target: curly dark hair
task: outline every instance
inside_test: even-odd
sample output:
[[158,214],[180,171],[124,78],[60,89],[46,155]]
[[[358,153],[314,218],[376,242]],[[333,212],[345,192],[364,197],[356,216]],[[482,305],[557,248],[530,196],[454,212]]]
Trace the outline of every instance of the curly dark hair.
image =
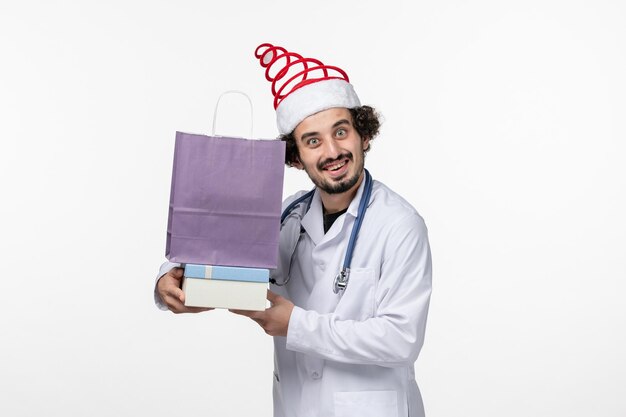
[[[349,109],[354,126],[362,139],[367,139],[372,140],[378,135],[381,123],[379,113],[372,107],[366,105]],[[286,142],[285,164],[290,166],[299,161],[299,154],[294,134],[294,130],[288,134],[280,135],[279,139]],[[371,144],[364,152],[368,152],[371,148]]]

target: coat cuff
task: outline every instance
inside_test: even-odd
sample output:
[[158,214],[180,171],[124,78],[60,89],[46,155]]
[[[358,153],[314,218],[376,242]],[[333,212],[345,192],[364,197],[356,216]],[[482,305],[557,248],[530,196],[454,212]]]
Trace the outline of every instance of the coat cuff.
[[296,346],[300,345],[299,341],[301,332],[300,330],[303,314],[304,316],[305,311],[301,308],[297,306],[294,306],[289,321],[287,334],[286,339],[286,347],[288,350],[297,351]]
[[181,266],[181,264],[168,262],[164,262],[161,266],[155,282],[154,291],[154,300],[156,305],[159,309],[165,311],[169,309],[158,293],[157,288],[157,284],[159,279],[168,272],[173,269]]

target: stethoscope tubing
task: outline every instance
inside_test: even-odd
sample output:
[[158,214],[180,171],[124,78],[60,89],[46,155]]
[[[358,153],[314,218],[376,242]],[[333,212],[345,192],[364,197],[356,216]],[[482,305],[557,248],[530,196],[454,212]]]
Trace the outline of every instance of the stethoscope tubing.
[[[336,294],[346,288],[349,280],[350,268],[352,258],[357,239],[370,199],[373,187],[373,181],[371,175],[367,169],[364,169],[365,173],[365,182],[363,195],[360,201],[356,219],[352,229],[341,271],[337,275],[334,280],[333,291]],[[311,205],[315,189],[313,189],[295,200],[287,206],[281,215],[281,225],[296,207],[303,202],[308,199],[308,204],[305,213],[307,212]],[[286,285],[290,278],[289,275],[286,280],[280,284],[274,280],[270,280],[273,283],[280,286]]]
[[343,264],[343,269],[349,270],[357,238],[370,198],[372,190],[372,180],[371,176],[367,170],[365,170],[365,181],[364,192],[360,202],[355,222],[352,228],[351,234]]

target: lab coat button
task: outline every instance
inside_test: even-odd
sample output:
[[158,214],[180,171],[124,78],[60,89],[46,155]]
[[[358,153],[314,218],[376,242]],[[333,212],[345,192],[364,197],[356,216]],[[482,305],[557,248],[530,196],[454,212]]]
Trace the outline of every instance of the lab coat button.
[[325,264],[322,262],[320,262],[318,266],[319,266],[319,267],[323,272],[325,269]]
[[311,373],[311,377],[314,379],[318,379],[320,378],[320,374],[316,371],[314,371]]

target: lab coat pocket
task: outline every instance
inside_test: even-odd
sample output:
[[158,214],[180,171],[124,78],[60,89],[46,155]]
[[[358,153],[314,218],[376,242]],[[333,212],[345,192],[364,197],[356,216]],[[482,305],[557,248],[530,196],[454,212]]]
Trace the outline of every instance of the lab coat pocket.
[[334,399],[335,417],[389,417],[398,416],[398,408],[397,395],[396,391],[362,391],[360,392],[334,392]]
[[358,268],[350,270],[349,282],[340,299],[335,310],[335,314],[342,320],[356,320],[361,321],[371,317],[374,315],[376,279],[374,269],[368,268]]

